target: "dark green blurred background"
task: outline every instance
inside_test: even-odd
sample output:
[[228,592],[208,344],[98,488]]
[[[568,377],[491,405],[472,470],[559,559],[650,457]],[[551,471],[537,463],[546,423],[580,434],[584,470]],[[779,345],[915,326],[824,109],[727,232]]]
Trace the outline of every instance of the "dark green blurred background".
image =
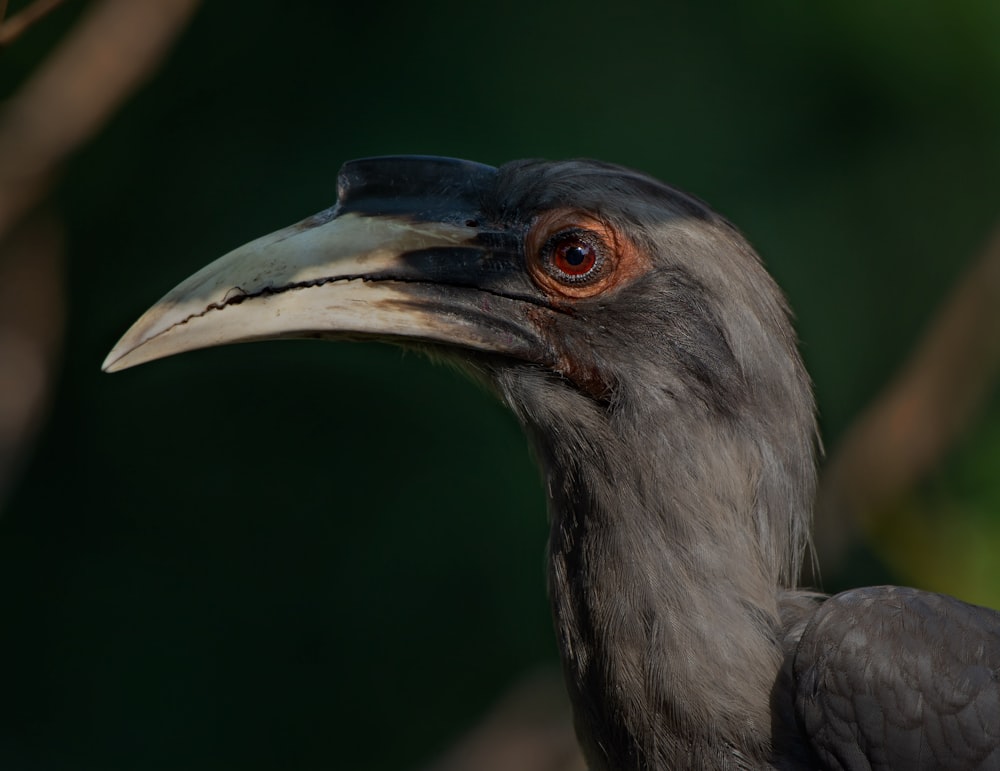
[[[0,767],[16,769],[399,769],[416,767],[447,747],[521,672],[556,660],[544,588],[545,499],[522,436],[512,418],[489,396],[450,370],[388,347],[287,342],[197,352],[109,377],[98,370],[103,357],[132,320],[178,281],[231,247],[329,206],[341,161],[373,154],[430,153],[499,163],[513,158],[591,156],[640,168],[704,197],[745,231],[791,298],[829,447],[899,365],[948,288],[1000,214],[1000,5],[990,0],[850,2],[509,3],[502,9],[465,3],[246,2],[205,6],[157,76],[70,165],[57,199],[67,224],[69,312],[64,363],[51,413],[0,523]],[[896,555],[879,569],[900,580],[1000,605],[1000,463],[1000,403],[995,398],[957,453],[904,505],[963,536],[941,546],[956,565],[954,573]],[[10,95],[74,22],[80,7],[72,2],[0,57],[0,95]],[[869,565],[837,581],[868,580]]]

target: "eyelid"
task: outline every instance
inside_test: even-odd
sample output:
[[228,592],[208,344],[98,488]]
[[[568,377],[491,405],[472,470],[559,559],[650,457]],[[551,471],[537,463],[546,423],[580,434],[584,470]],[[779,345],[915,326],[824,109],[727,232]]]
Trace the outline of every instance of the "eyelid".
[[591,236],[591,231],[578,225],[572,225],[568,227],[554,230],[549,236],[546,242],[547,245],[557,239],[575,236],[583,238],[587,238]]

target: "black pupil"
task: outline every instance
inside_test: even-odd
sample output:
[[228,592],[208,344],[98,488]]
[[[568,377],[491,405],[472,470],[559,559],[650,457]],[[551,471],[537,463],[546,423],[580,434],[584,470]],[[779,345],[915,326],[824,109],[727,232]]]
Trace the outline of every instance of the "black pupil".
[[577,244],[568,247],[564,253],[564,258],[568,264],[575,267],[579,266],[585,262],[588,256],[589,251],[586,246]]

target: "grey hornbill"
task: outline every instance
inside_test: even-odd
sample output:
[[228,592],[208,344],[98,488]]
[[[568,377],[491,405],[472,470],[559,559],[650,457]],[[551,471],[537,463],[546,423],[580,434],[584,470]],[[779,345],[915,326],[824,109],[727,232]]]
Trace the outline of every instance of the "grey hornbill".
[[782,295],[740,233],[703,203],[642,174],[605,163],[520,161],[497,168],[448,158],[390,157],[349,162],[340,170],[336,205],[298,224],[251,242],[206,267],[169,293],[130,329],[104,362],[109,372],[186,350],[225,343],[278,337],[371,338],[404,343],[453,358],[489,382],[530,434],[547,482],[551,520],[549,584],[553,614],[580,741],[592,770],[624,771],[680,769],[828,768],[833,769],[1000,768],[1000,614],[943,596],[894,587],[865,588],[828,598],[794,589],[808,541],[817,445],[812,396]]

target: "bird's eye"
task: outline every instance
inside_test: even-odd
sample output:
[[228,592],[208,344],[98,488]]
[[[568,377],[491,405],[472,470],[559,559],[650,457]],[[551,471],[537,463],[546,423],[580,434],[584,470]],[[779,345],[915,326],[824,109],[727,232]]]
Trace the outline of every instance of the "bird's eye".
[[621,230],[605,220],[588,211],[571,208],[550,209],[538,214],[526,234],[524,246],[527,267],[533,280],[552,301],[558,304],[594,297],[603,294],[649,270],[649,260]]
[[602,274],[606,256],[606,247],[597,234],[583,228],[571,228],[552,235],[545,243],[541,251],[542,262],[547,272],[555,279],[566,284],[581,284],[588,283]]

